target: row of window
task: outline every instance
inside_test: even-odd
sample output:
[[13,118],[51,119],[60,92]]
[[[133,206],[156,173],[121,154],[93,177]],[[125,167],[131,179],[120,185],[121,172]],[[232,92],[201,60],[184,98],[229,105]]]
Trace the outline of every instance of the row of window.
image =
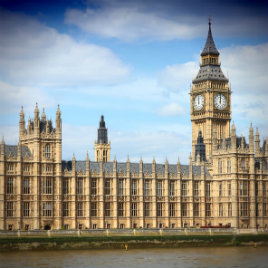
[[[223,215],[226,210],[223,203],[218,203],[218,217],[226,216],[231,217],[232,215],[232,203],[227,203],[227,215]],[[42,216],[47,217],[51,217],[52,215],[53,206],[52,202],[42,202]],[[243,217],[245,216],[249,216],[249,207],[247,202],[241,202],[239,205],[239,215]],[[13,217],[15,209],[15,202],[6,202],[6,213],[7,217]],[[261,207],[257,202],[256,207],[256,216],[262,216],[260,215],[267,216],[268,214],[268,207],[266,203],[264,203],[262,208],[263,214],[261,211]],[[148,217],[152,216],[152,203],[148,202],[143,203],[144,212],[144,216]],[[156,216],[160,217],[164,216],[164,208],[165,204],[161,202],[156,202]],[[22,212],[24,217],[30,217],[30,202],[23,202],[22,208]],[[118,216],[121,217],[126,216],[126,211],[124,202],[119,202],[117,207],[118,211]],[[181,203],[181,215],[184,217],[190,216],[189,213],[189,203]],[[84,202],[77,202],[77,217],[84,217]],[[112,215],[112,210],[110,202],[105,202],[104,207],[104,214],[107,218]],[[65,217],[70,216],[70,202],[63,202],[63,216]],[[92,217],[98,216],[98,206],[97,202],[92,202],[90,211]],[[131,205],[131,216],[134,217],[138,216],[138,211],[139,211],[137,202],[133,202]],[[176,203],[169,203],[169,217],[176,217]],[[200,217],[200,203],[193,203],[193,217]],[[212,203],[206,203],[205,208],[205,213],[206,217],[212,217]]]
[[[52,194],[53,184],[53,178],[42,178],[42,194]],[[239,196],[248,196],[249,190],[249,181],[239,181]],[[14,188],[15,178],[11,177],[8,177],[6,183],[6,194],[14,194]],[[22,193],[24,194],[30,194],[30,178],[23,178]],[[78,195],[84,195],[84,178],[77,179],[77,186],[76,191]],[[71,188],[70,179],[63,179],[63,194],[71,194]],[[151,184],[150,180],[144,180],[144,196],[151,196]],[[110,179],[105,180],[104,189],[104,195],[111,195],[112,188]],[[91,195],[97,195],[98,191],[97,183],[97,179],[91,179]],[[163,181],[157,181],[156,188],[156,193],[158,197],[163,196]],[[119,180],[118,187],[118,196],[125,196],[124,180]],[[135,197],[138,193],[137,180],[132,180],[131,186],[131,195]],[[199,197],[200,187],[200,182],[194,182],[193,191],[194,197]],[[170,180],[169,185],[169,196],[175,196],[175,182]],[[206,181],[205,188],[205,197],[211,197],[211,183]],[[187,196],[187,182],[182,182],[181,187],[181,196]],[[223,186],[222,182],[219,182],[218,187],[218,195],[219,197],[223,196]],[[263,197],[268,196],[267,182],[263,182]],[[231,181],[227,185],[227,196],[232,196],[232,190]],[[257,182],[255,184],[255,192],[256,196],[260,196],[259,184],[261,183]]]

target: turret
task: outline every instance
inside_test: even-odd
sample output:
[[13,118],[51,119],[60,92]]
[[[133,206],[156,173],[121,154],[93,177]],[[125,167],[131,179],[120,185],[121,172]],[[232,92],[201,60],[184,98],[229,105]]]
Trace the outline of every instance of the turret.
[[141,156],[139,166],[139,171],[141,175],[143,172],[143,161]]
[[98,135],[98,144],[106,144],[108,143],[107,128],[105,126],[104,116],[102,115],[101,114],[101,119],[99,124]]
[[256,129],[255,138],[255,147],[256,153],[259,153],[260,151],[260,140],[258,128]]
[[168,177],[168,169],[169,165],[168,160],[166,157],[165,166],[165,177]]
[[34,112],[34,125],[35,133],[39,133],[40,129],[40,125],[39,110],[37,102],[36,105]]
[[46,121],[46,117],[45,110],[43,107],[43,111],[41,117],[41,121],[45,122]]
[[190,152],[189,159],[189,177],[191,180],[192,176],[192,156]]
[[254,133],[252,125],[252,123],[250,124],[249,133],[249,149],[250,153],[254,153]]
[[86,158],[86,172],[89,173],[90,171],[90,162],[88,153],[87,151]]
[[58,106],[56,114],[56,133],[61,133],[62,127],[61,113],[59,105]]
[[31,120],[29,115],[27,126],[27,134],[30,134],[31,132],[32,127],[31,126]]
[[235,125],[233,122],[231,129],[231,145],[232,149],[236,149],[236,130]]
[[19,138],[20,138],[24,135],[25,129],[25,119],[24,115],[23,106],[21,106],[20,118],[19,123]]
[[2,137],[1,148],[1,156],[4,157],[5,153],[5,144],[4,137]]
[[116,155],[114,156],[113,165],[113,173],[116,174],[117,172],[117,164]]
[[180,161],[178,156],[177,167],[177,174],[178,178],[180,178],[181,170],[181,166]]
[[74,175],[76,171],[76,161],[75,154],[73,154],[72,161],[72,171]]
[[155,156],[153,157],[152,166],[152,173],[155,174],[156,172],[156,165]]
[[199,163],[200,162],[206,161],[206,153],[204,141],[203,139],[201,129],[198,134],[197,142],[195,146],[195,161]]
[[101,119],[99,123],[98,134],[97,141],[95,141],[95,161],[100,162],[98,161],[109,162],[110,160],[110,142],[108,142],[108,138],[107,129],[105,125],[104,117],[105,116],[101,115]]

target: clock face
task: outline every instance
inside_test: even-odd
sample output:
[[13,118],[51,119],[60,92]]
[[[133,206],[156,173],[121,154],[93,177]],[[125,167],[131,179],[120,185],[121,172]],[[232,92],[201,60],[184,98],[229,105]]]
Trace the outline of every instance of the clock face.
[[226,97],[222,94],[217,94],[214,98],[214,103],[216,108],[220,110],[224,109],[227,105]]
[[204,99],[203,95],[197,95],[194,100],[194,109],[198,111],[202,109],[204,105]]

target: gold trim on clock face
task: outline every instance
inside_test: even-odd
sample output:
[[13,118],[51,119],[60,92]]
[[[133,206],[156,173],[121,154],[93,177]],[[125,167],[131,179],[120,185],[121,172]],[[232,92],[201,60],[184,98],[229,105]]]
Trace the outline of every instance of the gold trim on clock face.
[[217,109],[222,110],[227,107],[227,100],[225,96],[223,94],[219,93],[215,95],[214,100],[214,104]]
[[194,100],[193,107],[194,105],[194,110],[198,111],[202,110],[202,109],[204,106],[204,96],[200,94],[196,96]]

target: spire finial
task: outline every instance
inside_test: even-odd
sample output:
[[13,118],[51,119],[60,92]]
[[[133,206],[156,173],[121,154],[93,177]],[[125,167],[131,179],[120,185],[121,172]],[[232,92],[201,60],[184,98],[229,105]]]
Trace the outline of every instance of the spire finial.
[[212,19],[210,15],[209,14],[208,21],[209,27],[211,27],[211,23]]

